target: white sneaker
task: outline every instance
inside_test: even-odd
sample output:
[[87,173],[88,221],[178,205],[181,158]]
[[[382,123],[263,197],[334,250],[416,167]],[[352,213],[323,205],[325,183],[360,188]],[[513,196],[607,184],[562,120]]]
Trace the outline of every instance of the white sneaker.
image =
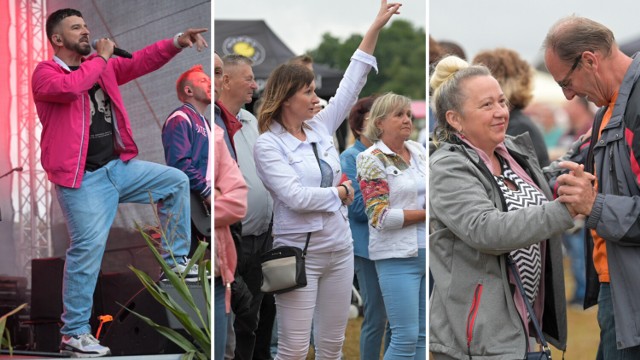
[[[185,273],[189,259],[185,259],[187,260],[183,263],[178,263],[172,266],[171,270],[175,273],[182,276],[184,274],[185,282],[198,282],[199,280],[198,275],[199,277],[199,268],[197,264],[195,264],[190,268],[188,272]],[[166,279],[166,277],[163,278]]]
[[63,335],[60,347],[60,353],[75,358],[90,358],[106,356],[111,354],[110,349],[107,347],[100,345],[99,341],[90,334],[84,334],[80,335],[72,336]]

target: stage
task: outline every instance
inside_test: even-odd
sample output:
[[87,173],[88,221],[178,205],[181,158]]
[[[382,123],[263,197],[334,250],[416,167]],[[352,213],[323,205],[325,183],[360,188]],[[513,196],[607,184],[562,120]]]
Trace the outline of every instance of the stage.
[[[43,359],[64,358],[59,354],[55,353],[33,352],[32,354],[22,351],[18,353],[15,351],[13,356],[9,356],[7,350],[2,350],[0,353],[0,359],[27,359],[32,360],[39,359]],[[116,358],[119,360],[179,360],[181,355],[182,354],[165,354],[161,355],[150,355],[128,356],[112,356],[102,357],[99,359],[105,359]]]

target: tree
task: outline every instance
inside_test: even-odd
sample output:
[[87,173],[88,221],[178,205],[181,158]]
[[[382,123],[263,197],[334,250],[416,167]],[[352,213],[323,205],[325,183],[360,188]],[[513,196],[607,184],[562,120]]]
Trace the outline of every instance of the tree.
[[[380,94],[391,91],[415,99],[426,99],[426,34],[422,28],[414,28],[412,24],[405,20],[396,20],[380,32],[375,52],[380,72],[377,74],[373,73],[369,75],[367,84],[361,93],[362,97],[374,94]],[[353,34],[343,42],[329,33],[324,33],[322,42],[316,49],[309,51],[315,62],[322,63],[341,70],[346,69],[352,54],[362,39],[362,35]]]

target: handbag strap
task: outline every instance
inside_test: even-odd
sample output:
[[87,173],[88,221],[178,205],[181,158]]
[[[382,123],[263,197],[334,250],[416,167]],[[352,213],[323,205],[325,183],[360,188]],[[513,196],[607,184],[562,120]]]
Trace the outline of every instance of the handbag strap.
[[320,169],[321,169],[321,165],[320,160],[318,155],[317,146],[315,142],[313,142],[311,143],[313,150],[314,154],[317,161]]
[[511,255],[507,255],[507,260],[515,279],[517,285],[522,296],[526,306],[532,322],[537,333],[541,343],[544,351],[550,354],[550,350],[540,327],[532,307],[525,292],[519,273],[516,267],[515,262]]
[[302,257],[304,258],[306,257],[307,249],[309,242],[311,234],[311,232],[308,232],[307,235],[306,242],[302,253]]
[[[308,232],[305,244],[302,255],[303,258],[307,257],[306,256],[307,250],[311,234],[311,232]],[[311,143],[313,150],[313,151],[317,161],[320,168],[321,170],[321,166],[317,150],[317,146],[315,142],[313,142]]]

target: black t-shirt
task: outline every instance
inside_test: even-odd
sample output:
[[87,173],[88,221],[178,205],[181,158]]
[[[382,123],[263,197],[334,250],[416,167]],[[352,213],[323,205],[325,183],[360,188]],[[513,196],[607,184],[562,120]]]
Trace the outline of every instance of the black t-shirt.
[[[114,132],[111,102],[109,97],[101,88],[97,82],[89,91],[89,98],[91,102],[91,119],[88,150],[85,168],[86,171],[93,171],[100,168],[113,159],[118,158],[115,152],[113,131]],[[71,70],[75,70],[79,67],[70,67]]]

